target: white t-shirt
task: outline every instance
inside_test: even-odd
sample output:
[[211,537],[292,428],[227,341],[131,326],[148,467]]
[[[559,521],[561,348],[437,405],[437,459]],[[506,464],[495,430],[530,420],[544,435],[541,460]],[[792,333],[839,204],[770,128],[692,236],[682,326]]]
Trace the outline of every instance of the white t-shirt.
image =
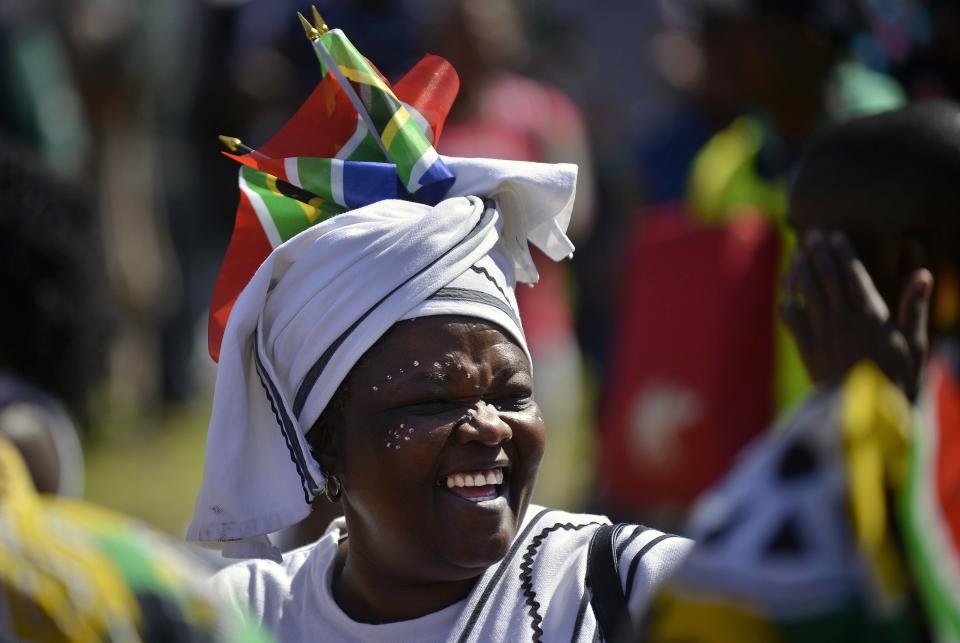
[[[346,533],[343,518],[334,521],[320,541],[285,554],[282,563],[259,559],[237,563],[218,572],[211,580],[216,590],[269,630],[283,643],[306,641],[383,641],[420,643],[446,641],[496,641],[541,640],[592,641],[597,628],[585,583],[587,551],[593,531],[610,521],[602,516],[567,513],[531,505],[516,539],[506,557],[483,574],[466,599],[443,609],[412,620],[376,625],[355,622],[340,609],[332,596],[332,576],[339,539]],[[620,578],[634,622],[639,622],[654,588],[669,576],[689,551],[691,541],[640,526],[630,525],[620,530],[616,543]]]

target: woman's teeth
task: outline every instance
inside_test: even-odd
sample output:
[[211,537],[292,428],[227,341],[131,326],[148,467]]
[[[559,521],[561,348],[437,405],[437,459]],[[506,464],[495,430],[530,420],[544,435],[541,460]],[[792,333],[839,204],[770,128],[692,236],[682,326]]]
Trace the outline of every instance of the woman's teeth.
[[476,487],[480,487],[490,485],[499,485],[503,483],[504,475],[502,469],[489,469],[480,471],[468,472],[454,474],[446,477],[445,483],[447,488]]

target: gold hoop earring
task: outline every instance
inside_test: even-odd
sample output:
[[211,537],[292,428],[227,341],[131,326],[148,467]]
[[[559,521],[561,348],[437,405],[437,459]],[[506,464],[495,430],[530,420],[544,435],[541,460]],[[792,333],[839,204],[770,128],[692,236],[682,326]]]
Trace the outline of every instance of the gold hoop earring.
[[323,493],[327,500],[332,503],[336,503],[340,498],[342,491],[342,484],[336,476],[327,474],[324,486]]

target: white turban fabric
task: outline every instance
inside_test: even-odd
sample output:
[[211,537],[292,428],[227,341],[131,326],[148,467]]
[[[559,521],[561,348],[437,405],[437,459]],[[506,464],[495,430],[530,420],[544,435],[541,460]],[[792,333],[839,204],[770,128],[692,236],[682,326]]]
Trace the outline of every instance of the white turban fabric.
[[515,281],[534,283],[538,276],[527,246],[530,241],[555,261],[570,255],[574,248],[565,235],[575,197],[576,165],[443,157],[457,178],[446,199],[434,207],[401,200],[383,201],[335,216],[293,237],[270,254],[241,293],[231,313],[224,332],[205,456],[204,476],[187,539],[223,549],[225,556],[280,558],[265,536],[295,523],[308,515],[311,501],[323,490],[325,480],[304,437],[357,361],[399,319],[446,314],[466,315],[492,321],[506,330],[527,350],[513,292]]

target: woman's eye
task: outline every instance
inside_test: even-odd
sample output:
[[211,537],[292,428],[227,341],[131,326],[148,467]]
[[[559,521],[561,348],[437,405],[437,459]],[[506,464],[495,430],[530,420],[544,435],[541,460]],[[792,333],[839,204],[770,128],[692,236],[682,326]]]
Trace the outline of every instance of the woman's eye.
[[459,410],[463,405],[455,401],[439,400],[434,400],[405,405],[402,410],[418,415],[433,415],[448,412],[454,410]]
[[532,395],[524,393],[511,396],[498,398],[491,401],[499,410],[503,410],[518,411],[528,407],[533,401]]

